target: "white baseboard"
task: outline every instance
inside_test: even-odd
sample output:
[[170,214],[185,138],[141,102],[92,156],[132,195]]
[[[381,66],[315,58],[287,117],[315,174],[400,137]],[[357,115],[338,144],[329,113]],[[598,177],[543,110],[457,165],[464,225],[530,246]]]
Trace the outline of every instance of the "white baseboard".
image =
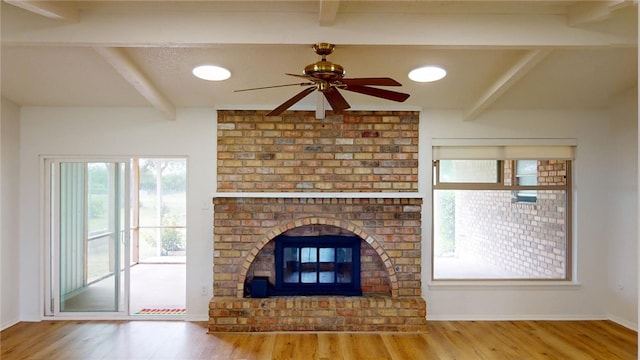
[[637,332],[638,330],[638,323],[636,322],[631,322],[625,319],[623,319],[619,317],[611,315],[609,315],[608,320],[610,320],[620,325]]
[[472,314],[474,315],[466,314],[450,314],[448,315],[427,315],[427,320],[430,321],[524,321],[529,320],[552,321],[561,321],[600,320],[609,320],[609,318],[603,315],[560,315],[556,314],[522,315],[510,315],[492,314],[480,315]]
[[2,331],[20,322],[19,320],[15,319],[16,320],[11,320],[3,322],[0,326],[0,331]]
[[201,321],[208,322],[209,320],[209,315],[207,314],[187,314],[185,321],[196,322],[203,322]]

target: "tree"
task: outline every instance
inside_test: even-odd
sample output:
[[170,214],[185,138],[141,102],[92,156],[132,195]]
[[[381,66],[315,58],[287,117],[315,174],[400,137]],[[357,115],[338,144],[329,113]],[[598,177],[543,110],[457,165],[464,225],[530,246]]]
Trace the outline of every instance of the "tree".
[[[184,174],[186,165],[185,161],[181,160],[149,159],[140,159],[140,188],[146,190],[151,190],[152,184],[156,195],[156,226],[163,224],[163,194],[165,178],[185,177]],[[156,229],[156,256],[162,256],[163,242],[163,235],[164,231],[159,227]],[[177,189],[180,182],[174,179],[167,187]],[[167,173],[167,175],[162,174]]]

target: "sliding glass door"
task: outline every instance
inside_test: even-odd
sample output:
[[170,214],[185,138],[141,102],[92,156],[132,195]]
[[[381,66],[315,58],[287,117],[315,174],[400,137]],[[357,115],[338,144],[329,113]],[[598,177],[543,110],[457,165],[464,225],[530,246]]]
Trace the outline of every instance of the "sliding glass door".
[[129,198],[130,160],[116,161],[47,160],[46,165],[48,173],[46,177],[48,194],[49,232],[49,289],[51,303],[47,304],[45,313],[52,315],[104,312],[109,313],[128,313],[128,289],[130,254]]

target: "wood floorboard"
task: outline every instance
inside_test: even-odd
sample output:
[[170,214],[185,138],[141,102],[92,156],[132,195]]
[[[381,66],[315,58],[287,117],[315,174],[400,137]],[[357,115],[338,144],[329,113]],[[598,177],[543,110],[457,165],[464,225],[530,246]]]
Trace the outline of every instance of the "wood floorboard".
[[388,334],[382,337],[382,340],[388,351],[391,359],[437,359],[437,353],[428,344],[421,334],[403,334],[399,333],[397,334]]
[[356,360],[471,359],[547,359],[607,359],[637,359],[638,333],[609,321],[501,321],[497,322],[457,321],[428,322],[426,331],[419,333],[382,332],[376,333],[318,332],[278,333],[207,333],[207,324],[203,322],[159,321],[46,321],[37,323],[20,323],[0,332],[0,360],[36,359],[123,360],[147,359],[280,360],[302,359],[325,360]]
[[340,346],[339,333],[318,333],[318,353],[317,360],[334,360],[343,358]]
[[[511,356],[510,359],[547,359],[554,358],[545,353],[546,349],[545,344],[538,340],[530,334],[535,330],[528,322],[518,322],[516,323],[509,321],[501,322],[480,323],[480,326],[493,336],[499,339],[504,346],[508,347],[516,354],[515,357]],[[523,335],[515,337],[510,335],[510,331],[514,326],[518,326]]]
[[477,322],[472,326],[467,326],[461,325],[457,330],[462,334],[466,334],[472,342],[483,343],[483,346],[478,348],[477,351],[478,358],[487,359],[499,358],[502,359],[515,359],[522,358],[524,351],[520,348],[512,345],[514,339],[505,339],[497,328],[499,324],[489,324],[481,322]]

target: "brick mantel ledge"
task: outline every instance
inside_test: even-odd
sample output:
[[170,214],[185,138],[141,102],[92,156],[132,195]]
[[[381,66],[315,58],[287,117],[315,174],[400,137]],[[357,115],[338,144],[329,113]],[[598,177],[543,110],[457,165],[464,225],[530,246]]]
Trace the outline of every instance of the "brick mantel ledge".
[[340,192],[265,192],[216,192],[213,196],[213,198],[355,198],[365,198],[396,198],[400,199],[407,198],[422,198],[423,194],[415,192]]

